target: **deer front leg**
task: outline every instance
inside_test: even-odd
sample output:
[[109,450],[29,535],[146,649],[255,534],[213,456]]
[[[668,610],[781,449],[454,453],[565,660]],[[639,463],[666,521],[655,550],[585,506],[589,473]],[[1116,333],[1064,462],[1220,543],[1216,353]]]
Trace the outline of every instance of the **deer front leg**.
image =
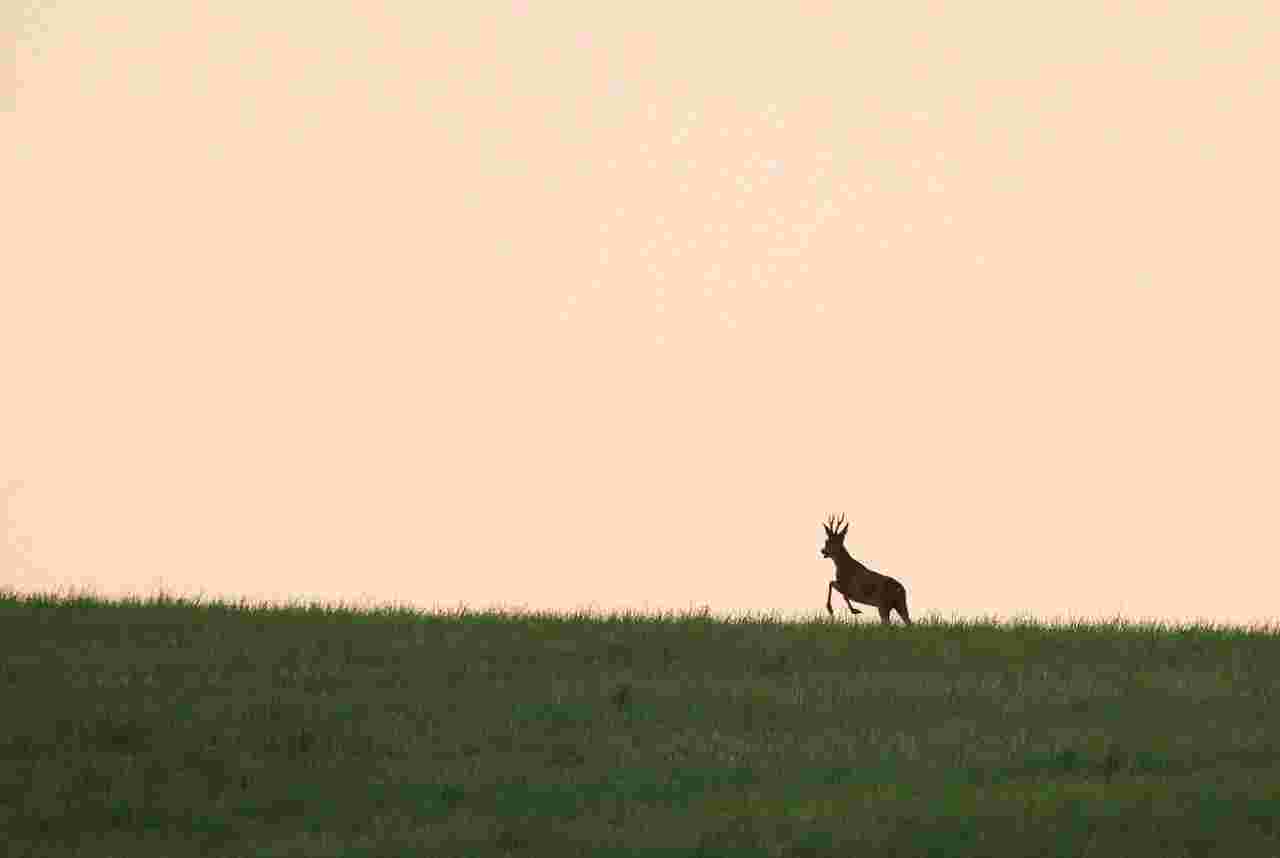
[[833,615],[833,611],[831,605],[831,597],[833,589],[840,592],[850,610],[854,614],[860,614],[861,611],[853,607],[848,595],[841,589],[837,581],[833,581],[829,583],[827,606],[826,604],[829,615]]

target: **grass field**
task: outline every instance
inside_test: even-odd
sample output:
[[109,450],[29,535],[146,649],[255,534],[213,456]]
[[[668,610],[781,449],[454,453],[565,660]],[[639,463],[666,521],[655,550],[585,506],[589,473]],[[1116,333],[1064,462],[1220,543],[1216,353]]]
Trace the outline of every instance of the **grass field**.
[[1,706],[0,825],[12,856],[400,856],[592,855],[1161,856],[1280,856],[1280,630],[1125,624],[961,623],[925,618],[911,629],[872,622],[787,621],[763,617],[561,615],[232,605],[159,598],[111,603],[77,596],[25,596],[0,593]]

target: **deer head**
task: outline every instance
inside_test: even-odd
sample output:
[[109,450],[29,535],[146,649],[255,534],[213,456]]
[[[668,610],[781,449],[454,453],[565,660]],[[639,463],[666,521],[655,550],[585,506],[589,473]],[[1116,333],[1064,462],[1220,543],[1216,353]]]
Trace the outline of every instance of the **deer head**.
[[[826,541],[821,551],[821,555],[826,558],[831,558],[839,549],[843,548],[844,537],[847,533],[849,525],[842,514],[838,522],[833,515],[824,525],[827,536]],[[844,523],[843,529],[839,526]]]

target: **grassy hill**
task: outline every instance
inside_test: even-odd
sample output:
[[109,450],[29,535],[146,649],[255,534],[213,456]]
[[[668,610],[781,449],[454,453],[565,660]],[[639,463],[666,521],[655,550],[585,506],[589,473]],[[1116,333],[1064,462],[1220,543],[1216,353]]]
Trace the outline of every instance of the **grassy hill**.
[[1280,630],[1209,627],[961,623],[925,618],[915,626],[706,616],[564,615],[254,606],[158,599],[120,602],[0,593],[0,744],[0,826],[13,856],[751,855],[1122,856],[1280,856]]

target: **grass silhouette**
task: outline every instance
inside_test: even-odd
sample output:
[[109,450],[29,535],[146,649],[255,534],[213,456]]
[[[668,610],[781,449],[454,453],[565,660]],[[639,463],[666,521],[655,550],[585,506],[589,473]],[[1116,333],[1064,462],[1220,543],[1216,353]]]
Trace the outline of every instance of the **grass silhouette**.
[[700,613],[668,614],[384,609],[234,604],[158,596],[109,602],[89,596],[0,593],[3,714],[0,821],[12,855],[435,855],[871,855],[1280,855],[1280,750],[1274,725],[1280,685],[1280,630],[1202,625],[917,620],[915,627]]

